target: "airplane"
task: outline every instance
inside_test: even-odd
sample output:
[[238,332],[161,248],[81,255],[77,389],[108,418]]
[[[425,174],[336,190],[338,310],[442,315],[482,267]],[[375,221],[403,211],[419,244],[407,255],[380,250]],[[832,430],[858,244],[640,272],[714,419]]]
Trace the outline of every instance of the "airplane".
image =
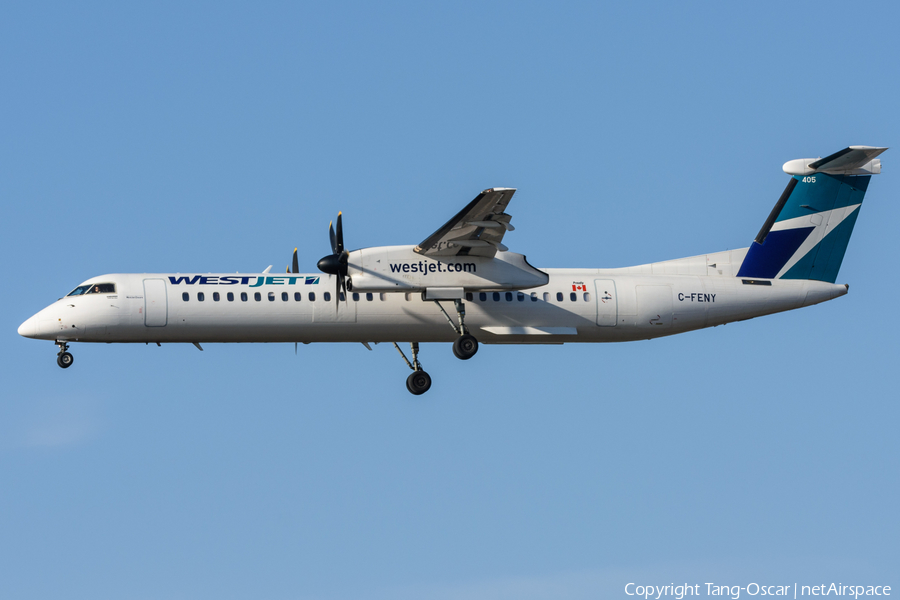
[[[191,343],[202,351],[201,343],[280,342],[297,343],[344,342],[393,344],[412,372],[405,383],[412,394],[423,394],[432,384],[419,359],[419,343],[451,343],[456,358],[470,360],[482,344],[545,344],[623,342],[657,338],[809,306],[845,295],[850,287],[835,282],[871,176],[880,173],[883,147],[851,146],[824,158],[789,160],[782,169],[792,177],[753,242],[745,248],[623,268],[575,269],[538,269],[502,243],[506,233],[514,230],[508,210],[515,188],[487,188],[419,245],[383,246],[347,251],[344,243],[341,212],[329,228],[332,253],[317,262],[320,273],[300,273],[296,248],[284,275],[270,273],[271,266],[260,273],[214,273],[106,274],[86,280],[65,296],[26,320],[17,330],[23,337],[53,341],[58,348],[57,364],[64,369],[74,364],[69,343]],[[397,342],[410,343],[410,359]]]

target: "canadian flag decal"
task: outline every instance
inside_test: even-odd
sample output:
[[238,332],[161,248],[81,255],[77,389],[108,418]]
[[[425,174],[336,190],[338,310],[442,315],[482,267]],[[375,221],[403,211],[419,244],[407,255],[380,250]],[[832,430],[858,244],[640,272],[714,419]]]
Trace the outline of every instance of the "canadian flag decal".
[[582,291],[586,292],[587,288],[585,284],[577,282],[574,282],[572,286],[572,290],[575,291]]

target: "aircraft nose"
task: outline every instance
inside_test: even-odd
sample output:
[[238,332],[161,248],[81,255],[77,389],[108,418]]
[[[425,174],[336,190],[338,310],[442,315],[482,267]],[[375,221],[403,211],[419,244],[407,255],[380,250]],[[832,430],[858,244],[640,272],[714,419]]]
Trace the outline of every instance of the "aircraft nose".
[[29,338],[35,338],[37,334],[37,321],[36,316],[32,316],[20,325],[18,329],[18,334],[24,337]]

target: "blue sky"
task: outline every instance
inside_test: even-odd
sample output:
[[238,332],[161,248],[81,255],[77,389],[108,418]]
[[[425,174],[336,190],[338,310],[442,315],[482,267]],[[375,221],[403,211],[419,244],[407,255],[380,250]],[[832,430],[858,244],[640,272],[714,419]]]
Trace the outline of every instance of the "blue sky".
[[75,346],[76,365],[59,370],[53,345],[16,336],[20,322],[91,276],[117,272],[280,270],[298,246],[302,271],[328,252],[327,223],[341,209],[350,247],[420,242],[485,187],[515,186],[513,231],[504,241],[538,267],[617,267],[747,246],[785,186],[784,161],[828,154],[852,144],[898,145],[898,8],[890,3],[615,4],[514,3],[306,3],[8,4],[0,8],[0,248],[5,282],[0,341],[0,596],[12,598],[270,598],[275,599],[424,598],[624,598],[624,583],[851,583],[900,587],[896,299],[898,189],[893,149],[870,188],[837,282],[851,284],[849,295],[817,307],[656,341],[604,346],[486,347],[464,364],[442,345],[425,345],[421,358],[436,383],[419,399],[405,390],[406,368],[391,347],[282,345],[186,346]]

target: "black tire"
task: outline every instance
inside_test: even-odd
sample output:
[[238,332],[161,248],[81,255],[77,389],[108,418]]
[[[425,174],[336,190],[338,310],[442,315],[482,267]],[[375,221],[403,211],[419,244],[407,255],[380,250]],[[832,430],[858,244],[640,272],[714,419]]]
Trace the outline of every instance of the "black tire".
[[464,334],[455,340],[453,344],[453,352],[456,357],[462,360],[467,360],[473,357],[478,352],[478,343],[475,337],[469,334]]
[[406,383],[408,391],[415,395],[420,395],[426,392],[430,389],[432,383],[431,378],[426,372],[420,370],[412,373],[408,378]]
[[63,352],[57,356],[57,362],[60,367],[64,369],[70,367],[73,363],[74,360],[73,355],[67,352]]

